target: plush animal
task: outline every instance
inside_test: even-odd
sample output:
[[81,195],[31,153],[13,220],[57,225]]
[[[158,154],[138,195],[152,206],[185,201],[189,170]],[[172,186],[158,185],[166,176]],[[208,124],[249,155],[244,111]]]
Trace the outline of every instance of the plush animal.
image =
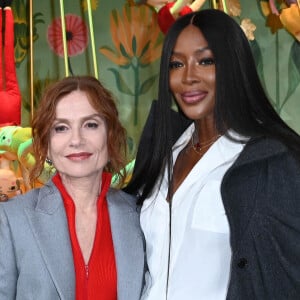
[[[14,51],[14,25],[13,14],[10,6],[12,1],[6,0],[0,0],[0,66],[4,71],[0,71],[0,105],[1,109],[0,116],[0,126],[13,125],[21,125],[21,95],[18,84],[16,73]],[[3,24],[3,16],[5,20],[5,24]],[[4,44],[3,41],[3,32],[4,34]]]
[[195,1],[187,0],[168,1],[164,0],[142,0],[138,3],[145,3],[153,7],[157,10],[158,14],[157,20],[160,28],[163,33],[166,34],[169,28],[170,28],[177,18],[183,15],[199,10],[206,0],[193,0]]
[[6,201],[11,198],[22,193],[22,190],[21,185],[23,181],[22,177],[18,177],[15,173],[11,168],[11,162],[5,158],[3,157],[5,156],[0,155],[0,202]]
[[[4,158],[8,160],[17,162],[23,179],[26,190],[31,189],[29,178],[29,173],[31,169],[35,163],[35,158],[33,153],[32,142],[32,130],[30,127],[12,126],[5,126],[0,128],[0,153]],[[39,178],[37,182],[38,185],[45,183],[53,174],[55,170],[49,165],[45,161],[45,167],[44,171]]]
[[117,188],[123,188],[127,185],[130,180],[132,176],[133,171],[135,163],[135,159],[132,159],[125,167],[125,175],[126,173],[125,180],[123,186],[120,186],[120,179],[118,175],[116,174],[113,175],[112,179],[111,186]]

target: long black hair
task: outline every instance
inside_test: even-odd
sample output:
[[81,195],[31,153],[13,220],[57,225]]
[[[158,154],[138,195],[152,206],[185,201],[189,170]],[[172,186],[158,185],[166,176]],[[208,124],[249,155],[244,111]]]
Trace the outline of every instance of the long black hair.
[[249,43],[243,31],[234,19],[219,10],[209,9],[192,13],[179,18],[169,30],[165,37],[160,64],[160,73],[158,99],[155,115],[151,117],[152,121],[151,125],[146,126],[141,137],[136,163],[132,179],[125,191],[132,193],[140,192],[140,198],[141,202],[154,191],[154,187],[167,166],[169,182],[171,182],[172,172],[172,147],[176,136],[174,124],[185,124],[183,114],[180,110],[178,120],[174,121],[172,109],[173,99],[169,85],[169,65],[173,49],[177,39],[182,30],[191,24],[199,28],[207,41],[210,49],[214,55],[216,66],[216,95],[214,113],[216,130],[220,133],[225,135],[229,128],[244,136],[252,137],[261,136],[271,137],[279,140],[292,150],[296,157],[300,160],[300,138],[298,134],[282,121],[274,109],[266,95],[259,78]]

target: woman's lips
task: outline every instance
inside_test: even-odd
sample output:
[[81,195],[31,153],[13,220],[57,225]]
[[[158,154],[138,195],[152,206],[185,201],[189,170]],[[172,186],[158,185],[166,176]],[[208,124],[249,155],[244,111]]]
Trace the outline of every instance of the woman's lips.
[[68,159],[73,160],[83,160],[88,158],[93,154],[85,152],[81,152],[79,153],[73,153],[66,156]]
[[207,93],[208,92],[199,91],[196,91],[192,92],[186,92],[181,94],[181,97],[184,102],[188,104],[193,104],[201,101],[206,97]]

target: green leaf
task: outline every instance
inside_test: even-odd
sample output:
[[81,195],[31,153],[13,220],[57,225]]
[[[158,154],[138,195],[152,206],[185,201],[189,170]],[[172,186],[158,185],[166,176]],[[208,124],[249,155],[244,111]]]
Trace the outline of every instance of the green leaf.
[[122,55],[123,56],[129,59],[130,59],[130,55],[126,52],[125,46],[124,48],[123,44],[120,43],[120,48],[119,46],[120,50],[120,51]]
[[112,72],[114,74],[116,81],[116,83],[118,90],[125,94],[133,96],[134,95],[132,91],[130,89],[126,83],[123,78],[117,70],[113,68],[109,68],[108,70]]
[[289,59],[288,72],[288,82],[289,84],[287,94],[285,98],[285,100],[291,96],[299,84],[300,80],[300,43],[295,40],[291,47]]
[[116,55],[116,51],[111,48],[112,47],[107,46],[103,46],[98,49],[100,50],[105,49],[112,53]]
[[137,37],[133,36],[132,41],[132,46],[133,54],[136,55],[137,53],[136,54],[137,47],[137,43],[136,38]]
[[251,41],[249,41],[250,46],[252,51],[256,66],[257,70],[258,73],[263,86],[264,86],[265,89],[265,80],[263,70],[263,64],[262,55],[258,42],[255,40]]
[[113,9],[111,13],[112,19],[113,17],[114,22],[116,25],[117,28],[118,24],[118,13],[116,9]]
[[141,86],[139,93],[140,95],[144,94],[151,88],[155,81],[157,77],[157,75],[155,75],[151,77],[144,82]]

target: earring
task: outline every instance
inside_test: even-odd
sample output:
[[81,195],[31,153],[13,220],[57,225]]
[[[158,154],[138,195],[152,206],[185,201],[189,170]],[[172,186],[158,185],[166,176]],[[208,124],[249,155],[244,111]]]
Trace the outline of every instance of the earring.
[[45,159],[46,163],[48,163],[51,167],[53,164],[52,160],[47,157],[46,156],[46,161]]

